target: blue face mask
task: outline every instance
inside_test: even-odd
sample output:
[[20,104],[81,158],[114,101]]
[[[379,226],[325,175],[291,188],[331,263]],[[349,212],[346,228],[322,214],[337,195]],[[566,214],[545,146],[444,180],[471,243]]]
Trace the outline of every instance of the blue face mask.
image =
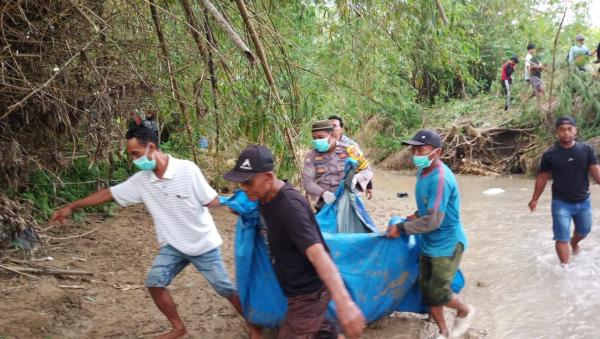
[[427,155],[419,156],[414,156],[412,157],[413,163],[419,170],[422,170],[429,167],[432,164],[433,160],[428,158],[435,150],[433,151]]
[[327,152],[328,151],[330,146],[329,139],[327,138],[323,138],[321,139],[314,139],[312,140],[312,144],[315,150],[321,153]]
[[154,159],[152,160],[148,159],[147,155],[148,151],[149,148],[147,146],[144,156],[141,157],[137,159],[133,160],[133,164],[139,169],[143,171],[151,171],[155,169],[156,167],[156,160]]

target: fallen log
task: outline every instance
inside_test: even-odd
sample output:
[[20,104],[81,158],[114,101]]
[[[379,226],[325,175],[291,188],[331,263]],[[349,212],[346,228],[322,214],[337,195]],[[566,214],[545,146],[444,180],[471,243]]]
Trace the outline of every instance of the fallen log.
[[8,266],[0,265],[0,267],[8,271],[25,275],[30,276],[26,273],[32,273],[44,275],[75,275],[92,276],[95,274],[89,271],[75,270],[69,270],[53,268],[36,268],[13,266]]

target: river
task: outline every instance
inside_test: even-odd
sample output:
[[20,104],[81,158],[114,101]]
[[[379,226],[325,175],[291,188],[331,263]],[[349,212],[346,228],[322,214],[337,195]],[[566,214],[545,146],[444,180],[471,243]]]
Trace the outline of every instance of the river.
[[[550,209],[551,196],[549,183],[539,202],[537,211],[531,213],[526,205],[532,196],[534,180],[518,177],[490,177],[458,176],[463,223],[470,243],[460,266],[468,281],[462,296],[478,309],[472,327],[486,330],[489,338],[560,338],[583,339],[600,337],[593,323],[600,318],[600,245],[600,232],[592,227],[592,233],[581,243],[581,252],[572,258],[570,267],[566,269],[560,266],[553,246]],[[378,170],[375,179],[375,197],[366,203],[367,209],[381,228],[392,214],[406,214],[415,210],[414,193],[415,175]],[[600,187],[592,184],[593,216],[596,225],[600,217]],[[505,192],[492,195],[482,193],[491,188],[501,188]],[[408,198],[397,198],[396,192],[409,192]]]

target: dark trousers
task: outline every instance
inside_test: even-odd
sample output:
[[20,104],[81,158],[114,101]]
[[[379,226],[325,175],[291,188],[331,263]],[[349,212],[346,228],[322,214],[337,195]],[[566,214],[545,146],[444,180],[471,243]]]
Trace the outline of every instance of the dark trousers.
[[317,292],[288,298],[288,310],[284,320],[278,332],[277,339],[334,339],[338,337],[339,332],[336,322],[326,318],[327,306],[331,298],[327,290],[324,288]]

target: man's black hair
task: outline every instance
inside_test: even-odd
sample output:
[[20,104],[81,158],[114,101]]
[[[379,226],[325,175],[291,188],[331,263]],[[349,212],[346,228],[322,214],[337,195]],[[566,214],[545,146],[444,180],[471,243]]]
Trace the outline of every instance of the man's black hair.
[[158,138],[157,133],[146,127],[142,125],[139,125],[135,127],[128,130],[126,134],[126,139],[129,140],[135,137],[141,145],[146,145],[150,142],[154,143],[158,149],[159,147]]
[[527,45],[527,49],[528,51],[532,49],[535,49],[536,47],[536,45],[532,43],[531,43]]
[[344,124],[342,118],[336,115],[332,115],[328,117],[328,120],[338,120],[340,125],[340,127],[344,128]]

